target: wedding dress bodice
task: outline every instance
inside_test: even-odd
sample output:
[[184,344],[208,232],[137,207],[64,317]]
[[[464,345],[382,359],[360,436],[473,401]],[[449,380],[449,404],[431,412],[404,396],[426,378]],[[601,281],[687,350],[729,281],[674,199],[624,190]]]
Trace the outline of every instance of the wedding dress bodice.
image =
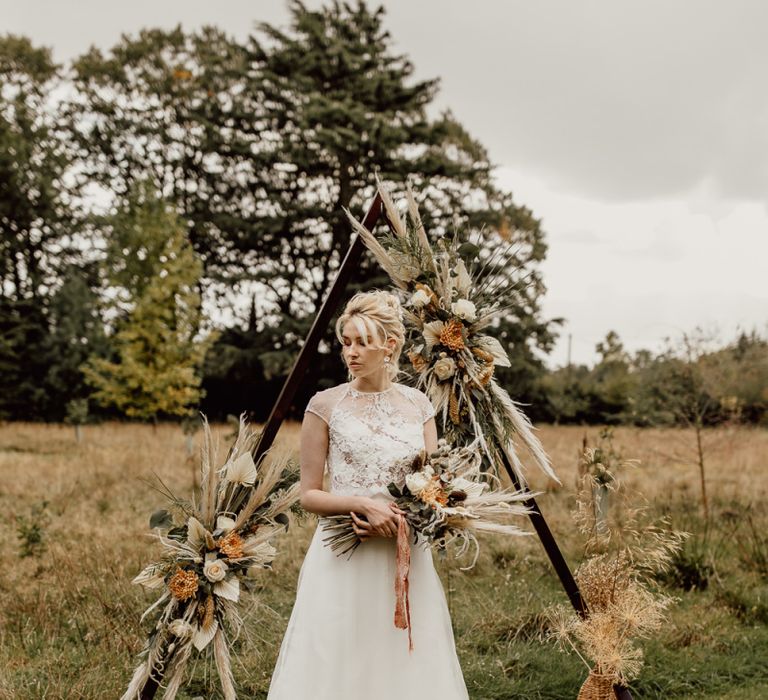
[[326,464],[329,473],[331,492],[348,495],[388,494],[387,487],[391,481],[402,485],[405,475],[406,460],[424,449],[423,424],[436,414],[428,397],[418,389],[395,383],[387,390],[379,392],[362,392],[351,387],[350,382],[313,394],[305,410],[320,416],[328,424],[329,442]]

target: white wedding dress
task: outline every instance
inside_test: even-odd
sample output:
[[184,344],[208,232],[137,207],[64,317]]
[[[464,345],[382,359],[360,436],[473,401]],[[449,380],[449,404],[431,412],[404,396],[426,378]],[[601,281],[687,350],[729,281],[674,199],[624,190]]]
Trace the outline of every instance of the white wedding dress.
[[[296,599],[271,682],[268,700],[453,700],[469,699],[456,652],[450,618],[442,585],[433,564],[431,550],[412,544],[410,574],[410,609],[413,650],[409,652],[408,631],[394,627],[396,554],[396,538],[374,537],[361,544],[348,560],[325,545],[321,518],[299,573]],[[314,394],[306,409],[320,416],[328,425],[329,445],[326,461],[332,493],[364,495],[392,500],[386,488],[390,481],[402,483],[405,477],[397,461],[414,455],[424,448],[423,424],[435,414],[430,401],[421,391],[398,383],[383,392],[359,392],[346,383]]]

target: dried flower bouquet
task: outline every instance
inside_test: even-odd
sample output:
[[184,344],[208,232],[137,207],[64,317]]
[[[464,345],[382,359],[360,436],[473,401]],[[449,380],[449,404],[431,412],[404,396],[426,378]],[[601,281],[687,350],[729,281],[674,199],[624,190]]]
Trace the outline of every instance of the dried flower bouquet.
[[199,501],[190,503],[176,498],[164,486],[164,492],[171,500],[173,513],[164,510],[153,514],[149,525],[158,530],[157,536],[163,548],[162,556],[134,578],[133,582],[160,592],[159,598],[146,610],[141,619],[152,618],[153,627],[142,653],[145,657],[136,670],[122,700],[135,700],[150,679],[165,681],[165,700],[173,700],[179,690],[192,652],[212,649],[225,700],[236,698],[230,660],[228,632],[235,636],[243,625],[237,607],[242,588],[248,588],[248,575],[269,567],[276,554],[274,538],[288,526],[288,513],[298,501],[298,473],[289,460],[267,454],[256,465],[251,454],[256,438],[241,416],[236,439],[220,469],[208,422],[204,421],[204,434]]

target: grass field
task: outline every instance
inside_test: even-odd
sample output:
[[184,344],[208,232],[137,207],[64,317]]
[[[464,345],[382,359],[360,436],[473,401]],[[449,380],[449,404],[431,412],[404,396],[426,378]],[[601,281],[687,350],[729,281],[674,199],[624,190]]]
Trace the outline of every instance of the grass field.
[[[146,528],[149,514],[166,503],[144,480],[156,473],[179,495],[190,495],[198,459],[187,457],[184,436],[176,425],[152,427],[123,424],[86,426],[79,445],[70,427],[26,424],[0,425],[0,521],[3,529],[0,577],[0,697],[13,699],[118,698],[126,686],[145,636],[138,619],[153,597],[129,581],[157,552]],[[768,697],[768,560],[768,431],[743,428],[709,432],[707,448],[711,525],[705,528],[699,511],[698,469],[679,455],[693,446],[693,435],[678,430],[616,429],[614,443],[626,457],[639,459],[641,466],[625,471],[626,492],[648,500],[652,513],[670,515],[676,527],[693,533],[680,566],[680,575],[704,576],[708,584],[704,590],[669,587],[680,599],[664,632],[646,647],[646,666],[632,688],[635,698],[740,699]],[[465,574],[449,559],[436,561],[451,607],[459,654],[472,700],[574,699],[587,672],[575,656],[563,655],[541,639],[546,629],[541,610],[565,598],[536,537],[512,540],[487,539],[476,569]],[[310,518],[281,538],[274,570],[263,574],[258,593],[244,602],[249,611],[246,633],[236,644],[235,674],[241,698],[265,698],[279,643],[291,609],[299,567],[315,523]],[[532,485],[545,491],[538,501],[571,565],[578,565],[581,545],[569,518],[575,491],[577,457],[584,436],[594,441],[599,429],[543,426],[538,432],[564,484],[553,489],[534,477]],[[219,698],[210,666],[200,661],[181,697]],[[296,447],[298,425],[286,424],[277,441]],[[214,431],[224,439],[230,428],[218,425]]]

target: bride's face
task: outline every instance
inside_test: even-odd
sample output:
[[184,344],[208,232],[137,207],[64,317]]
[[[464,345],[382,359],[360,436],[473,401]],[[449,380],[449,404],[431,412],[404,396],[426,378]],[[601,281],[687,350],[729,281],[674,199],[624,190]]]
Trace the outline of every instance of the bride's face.
[[345,363],[353,376],[358,377],[372,375],[382,370],[385,366],[385,358],[392,354],[392,349],[388,347],[383,349],[378,348],[382,341],[371,334],[367,335],[367,346],[356,326],[351,319],[342,328],[342,340],[343,344],[342,353]]

